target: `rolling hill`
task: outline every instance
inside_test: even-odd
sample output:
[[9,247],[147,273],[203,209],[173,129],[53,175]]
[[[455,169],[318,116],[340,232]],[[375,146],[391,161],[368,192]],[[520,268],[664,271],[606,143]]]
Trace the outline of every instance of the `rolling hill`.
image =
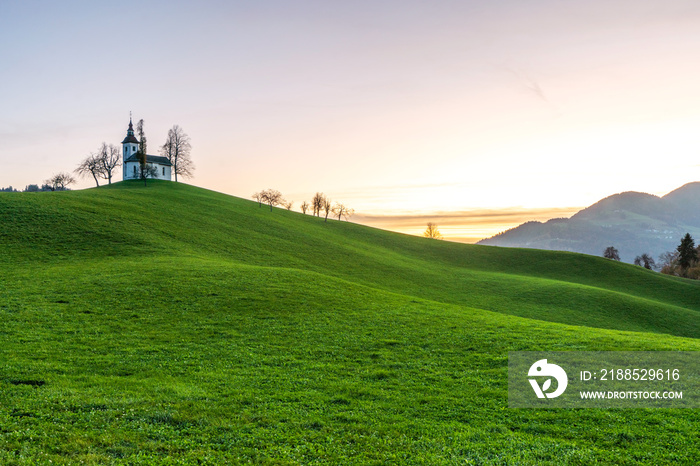
[[583,210],[568,219],[553,219],[547,222],[529,222],[478,243],[485,245],[571,251],[600,256],[607,246],[614,246],[619,250],[622,261],[632,263],[635,257],[647,252],[655,258],[664,252],[674,250],[687,231],[697,238],[700,234],[700,181],[684,185],[662,197],[636,192],[626,192],[610,196]]
[[700,455],[695,428],[700,417],[694,410],[595,410],[515,410],[507,408],[507,352],[523,350],[699,350],[700,284],[581,254],[457,244],[397,234],[344,222],[322,220],[182,184],[125,182],[97,189],[51,193],[0,193],[0,334],[0,461],[6,464],[65,463],[219,464],[224,463],[317,464],[456,463],[493,464],[683,463]]

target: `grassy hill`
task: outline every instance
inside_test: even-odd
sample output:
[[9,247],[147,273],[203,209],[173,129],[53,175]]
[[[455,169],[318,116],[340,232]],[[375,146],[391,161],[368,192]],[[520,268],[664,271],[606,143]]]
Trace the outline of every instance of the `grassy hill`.
[[139,183],[120,183],[109,187],[75,192],[0,194],[0,334],[0,462],[8,464],[65,463],[177,463],[364,464],[409,463],[442,464],[683,463],[698,457],[697,424],[700,416],[693,411],[643,410],[515,410],[507,408],[507,352],[519,350],[700,350],[700,284],[657,274],[635,267],[578,254],[472,246],[406,236],[343,222],[321,220],[181,184],[152,182],[147,189]]

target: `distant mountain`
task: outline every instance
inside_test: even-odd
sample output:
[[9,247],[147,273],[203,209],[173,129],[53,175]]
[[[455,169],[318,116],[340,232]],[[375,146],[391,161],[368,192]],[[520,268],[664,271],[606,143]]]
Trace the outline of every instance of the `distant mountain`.
[[655,259],[664,252],[674,250],[685,233],[690,232],[693,237],[700,239],[700,182],[692,182],[685,185],[661,197],[639,192],[626,192],[610,196],[578,212],[570,218],[553,219],[544,223],[535,221],[526,223],[477,243],[487,245],[570,251],[600,256],[606,247],[613,246],[618,249],[622,260],[631,263],[635,257],[643,253],[650,253]]

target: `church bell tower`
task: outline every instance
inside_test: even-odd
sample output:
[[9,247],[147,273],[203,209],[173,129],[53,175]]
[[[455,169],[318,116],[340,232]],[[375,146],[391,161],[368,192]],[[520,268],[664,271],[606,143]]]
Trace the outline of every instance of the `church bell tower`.
[[131,157],[137,153],[139,145],[139,142],[134,135],[134,131],[132,121],[130,117],[130,122],[125,139],[122,141],[123,149],[123,162],[125,162]]

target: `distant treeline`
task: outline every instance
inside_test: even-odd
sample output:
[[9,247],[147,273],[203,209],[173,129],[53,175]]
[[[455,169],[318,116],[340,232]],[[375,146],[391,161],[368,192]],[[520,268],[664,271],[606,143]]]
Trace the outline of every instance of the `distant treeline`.
[[62,187],[55,187],[46,183],[41,185],[33,184],[27,185],[23,190],[19,190],[11,186],[7,187],[0,188],[0,192],[41,192],[47,191],[66,190],[70,189],[66,187],[60,188]]

